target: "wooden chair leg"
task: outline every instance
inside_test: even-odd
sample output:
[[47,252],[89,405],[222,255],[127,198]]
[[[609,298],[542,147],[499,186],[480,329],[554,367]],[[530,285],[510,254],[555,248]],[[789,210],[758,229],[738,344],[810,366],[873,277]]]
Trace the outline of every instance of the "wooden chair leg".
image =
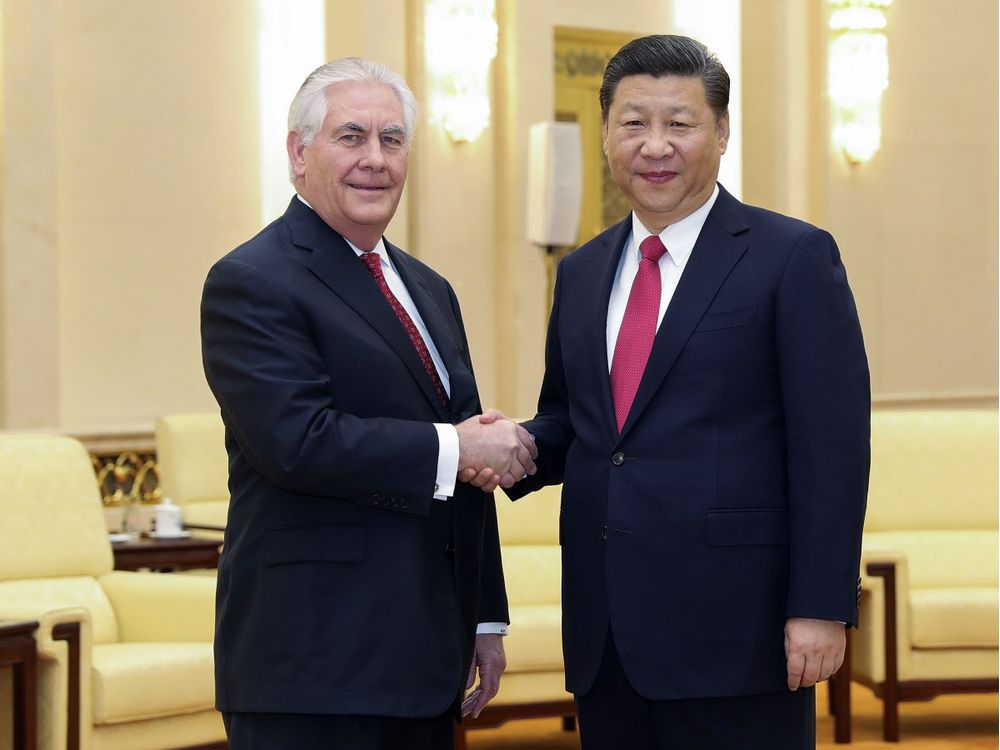
[[567,716],[563,717],[562,726],[564,731],[571,732],[576,732],[576,719],[575,715],[573,716]]
[[834,738],[836,744],[847,744],[851,742],[851,704],[850,687],[852,678],[850,654],[851,655],[850,633],[848,630],[844,660],[840,668],[829,684],[829,692],[831,708],[831,713],[834,717]]
[[897,625],[895,571],[895,563],[872,563],[867,566],[867,574],[884,578],[885,616],[885,678],[882,688],[883,712],[883,737],[886,742],[899,742],[898,707],[899,698],[897,648]]
[[883,737],[886,742],[899,743],[898,696],[898,686],[895,681],[890,682],[888,678],[883,686],[882,696],[883,704]]
[[453,732],[454,750],[467,750],[466,728],[456,722]]

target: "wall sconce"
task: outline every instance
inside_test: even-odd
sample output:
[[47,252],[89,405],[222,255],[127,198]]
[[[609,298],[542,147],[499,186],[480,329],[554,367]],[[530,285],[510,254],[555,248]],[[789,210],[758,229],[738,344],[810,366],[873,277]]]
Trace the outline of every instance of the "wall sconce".
[[429,106],[430,120],[441,125],[454,142],[474,141],[490,123],[489,67],[496,54],[498,29],[494,16],[494,0],[425,0],[424,45],[428,76]]
[[853,164],[867,162],[879,150],[881,138],[881,104],[883,92],[888,88],[888,62],[885,12],[893,0],[831,0],[830,27],[831,35],[828,66],[828,90],[833,106],[833,126],[832,135],[835,145],[842,149],[848,161]]

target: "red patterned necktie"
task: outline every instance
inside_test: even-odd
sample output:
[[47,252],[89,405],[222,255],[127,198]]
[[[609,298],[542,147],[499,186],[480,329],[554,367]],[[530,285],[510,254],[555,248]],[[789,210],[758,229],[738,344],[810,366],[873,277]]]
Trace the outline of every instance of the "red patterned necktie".
[[656,331],[661,292],[661,277],[658,263],[666,249],[657,235],[650,235],[640,245],[641,258],[638,270],[634,278],[616,343],[610,375],[617,425],[620,432],[628,416],[651,351]]
[[368,269],[379,288],[395,313],[414,346],[423,365],[432,382],[435,392],[450,416],[450,401],[424,340],[410,316],[389,287],[382,271],[379,254],[370,251],[362,253],[360,257]]

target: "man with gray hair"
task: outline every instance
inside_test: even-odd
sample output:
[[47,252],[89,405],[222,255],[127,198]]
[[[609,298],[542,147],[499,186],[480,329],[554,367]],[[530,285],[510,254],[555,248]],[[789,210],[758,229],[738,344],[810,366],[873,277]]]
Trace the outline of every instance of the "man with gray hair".
[[[417,111],[413,96],[403,79],[380,64],[351,57],[322,65],[307,78],[290,106],[287,148],[295,194],[283,216],[213,265],[201,301],[204,369],[225,421],[232,497],[218,581],[216,643],[217,698],[232,748],[448,749],[458,711],[477,715],[496,693],[505,664],[502,643],[508,617],[493,496],[456,481],[459,470],[492,470],[505,486],[534,470],[535,449],[528,433],[508,422],[479,423],[480,404],[458,301],[448,281],[382,237],[403,191]],[[462,694],[479,673],[479,685],[462,704]]]

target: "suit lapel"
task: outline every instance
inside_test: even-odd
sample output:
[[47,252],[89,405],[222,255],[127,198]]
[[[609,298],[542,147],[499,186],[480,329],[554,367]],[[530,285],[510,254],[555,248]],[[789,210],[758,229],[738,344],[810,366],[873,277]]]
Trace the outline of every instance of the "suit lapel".
[[603,263],[593,272],[600,285],[593,306],[588,303],[581,309],[593,309],[593,317],[587,327],[590,336],[589,349],[591,353],[593,370],[598,385],[597,389],[600,411],[605,425],[611,435],[617,435],[617,425],[609,376],[607,340],[607,317],[611,292],[624,247],[631,231],[632,219],[630,212],[624,220],[607,232],[606,251],[598,255]]
[[449,377],[452,418],[457,422],[479,411],[479,399],[474,377],[468,362],[469,355],[456,328],[447,322],[448,317],[452,317],[450,310],[443,309],[448,302],[432,292],[418,264],[414,263],[412,258],[386,241],[386,248],[398,272],[403,280],[445,366]]
[[319,216],[294,197],[284,217],[292,230],[293,242],[312,251],[308,266],[315,275],[373,328],[399,357],[441,419],[447,422],[447,416],[416,350],[396,315],[364,265],[344,239],[322,221]]
[[619,443],[636,422],[669,372],[695,327],[709,306],[727,277],[747,249],[747,240],[741,235],[748,227],[742,213],[741,204],[720,186],[720,193],[703,227],[654,340],[653,348],[627,419],[619,436]]

